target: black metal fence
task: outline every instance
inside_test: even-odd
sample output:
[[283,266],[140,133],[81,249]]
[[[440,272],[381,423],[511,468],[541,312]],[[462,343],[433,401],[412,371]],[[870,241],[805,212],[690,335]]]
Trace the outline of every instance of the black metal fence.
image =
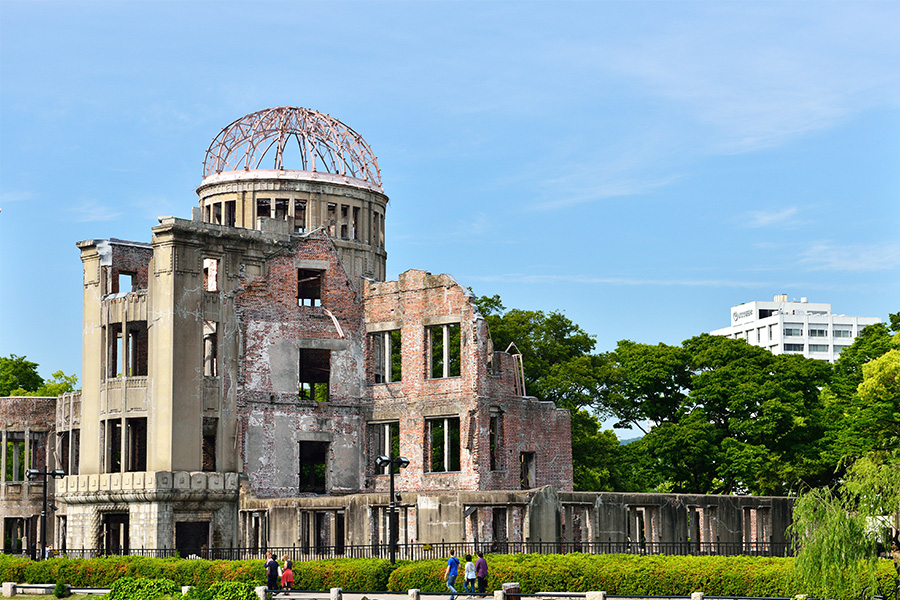
[[[791,543],[756,542],[556,542],[444,542],[434,543],[397,544],[396,557],[401,560],[420,560],[446,557],[452,548],[459,557],[482,551],[487,554],[507,554],[526,553],[549,554],[583,553],[592,554],[673,555],[771,556],[782,557],[792,555]],[[388,544],[301,547],[218,548],[174,549],[63,549],[54,551],[54,555],[72,558],[92,558],[102,556],[124,555],[166,558],[172,557],[229,560],[263,559],[268,551],[278,558],[288,554],[295,561],[318,560],[336,558],[389,558]]]

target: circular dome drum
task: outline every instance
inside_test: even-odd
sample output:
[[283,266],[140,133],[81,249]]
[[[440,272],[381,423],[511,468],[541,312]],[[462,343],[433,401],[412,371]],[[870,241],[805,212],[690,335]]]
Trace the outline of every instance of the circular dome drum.
[[206,153],[203,166],[203,178],[226,171],[269,169],[281,170],[285,168],[286,153],[289,160],[298,159],[303,171],[322,172],[360,179],[381,188],[381,179],[376,157],[369,146],[361,136],[339,120],[315,110],[296,107],[275,107],[255,112],[236,120],[222,130],[211,143]]

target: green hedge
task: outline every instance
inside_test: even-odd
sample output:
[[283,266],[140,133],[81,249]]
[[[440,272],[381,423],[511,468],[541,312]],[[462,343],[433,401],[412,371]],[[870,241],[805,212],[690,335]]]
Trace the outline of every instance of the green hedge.
[[[605,591],[610,594],[683,595],[702,590],[706,595],[775,596],[787,597],[805,592],[792,582],[792,558],[594,555],[574,554],[563,555],[492,555],[487,557],[489,565],[489,590],[499,589],[504,582],[519,582],[524,593],[563,591]],[[126,577],[138,579],[166,579],[178,586],[190,585],[206,589],[218,582],[240,582],[248,586],[265,585],[265,572],[262,560],[240,561],[216,561],[130,557],[112,557],[86,560],[57,558],[40,562],[0,554],[0,581],[39,583],[67,582],[74,587],[111,587],[114,582]],[[426,592],[444,592],[446,588],[442,576],[447,560],[400,561],[395,567],[384,559],[338,559],[312,562],[294,562],[295,589],[324,590],[334,587],[357,591],[405,591],[414,587]],[[879,571],[886,583],[894,574],[892,561],[883,560]],[[242,592],[230,585],[227,598],[239,598]],[[463,591],[461,577],[457,589]]]

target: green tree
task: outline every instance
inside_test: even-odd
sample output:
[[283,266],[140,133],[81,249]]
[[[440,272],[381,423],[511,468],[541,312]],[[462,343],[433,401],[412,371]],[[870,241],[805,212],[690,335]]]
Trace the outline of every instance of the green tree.
[[601,406],[600,398],[605,393],[607,380],[612,371],[607,355],[593,355],[594,339],[562,313],[505,309],[498,295],[477,297],[476,304],[487,321],[495,348],[504,350],[514,344],[512,351],[522,353],[526,393],[539,399],[552,401],[561,408],[570,409],[572,417],[572,442],[574,485],[577,490],[606,490],[614,488],[617,473],[609,466],[617,464],[619,445],[614,433],[602,431],[596,413],[589,411],[591,407]]
[[27,360],[26,357],[11,354],[7,357],[0,357],[0,396],[10,396],[15,390],[36,391],[44,384],[44,380],[37,372],[38,364]]

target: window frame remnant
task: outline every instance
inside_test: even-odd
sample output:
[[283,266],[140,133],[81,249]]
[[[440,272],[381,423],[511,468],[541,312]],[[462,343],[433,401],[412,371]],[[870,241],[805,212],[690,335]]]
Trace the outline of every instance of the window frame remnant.
[[428,378],[433,379],[455,377],[461,376],[462,346],[461,323],[450,323],[439,325],[426,326],[426,352],[427,374]]
[[536,487],[536,461],[535,452],[520,452],[520,484],[522,490],[532,489]]
[[460,419],[458,415],[426,418],[426,427],[425,463],[430,473],[451,472],[461,472],[461,440]]
[[219,287],[218,282],[219,259],[212,257],[205,257],[203,260],[203,290],[209,292],[217,292]]
[[[368,457],[369,473],[376,475],[389,475],[389,465],[382,467],[377,467],[375,460],[379,455],[400,457],[400,424],[399,420],[392,421],[369,423],[369,448]],[[395,474],[400,472],[399,464],[393,464]]]
[[312,441],[299,441],[299,465],[298,476],[299,484],[298,488],[300,493],[327,493],[327,475],[328,455],[330,448],[330,442]]
[[370,333],[369,337],[371,346],[371,355],[373,363],[373,379],[375,384],[400,382],[402,378],[402,338],[400,329]]

